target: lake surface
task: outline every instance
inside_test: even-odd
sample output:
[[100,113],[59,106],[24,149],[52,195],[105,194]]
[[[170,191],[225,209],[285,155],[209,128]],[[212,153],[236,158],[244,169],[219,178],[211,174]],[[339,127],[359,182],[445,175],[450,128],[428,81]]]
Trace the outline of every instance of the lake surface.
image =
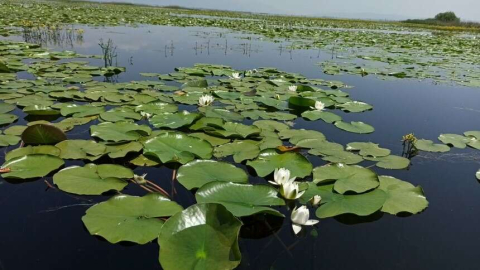
[[[114,79],[119,82],[152,79],[140,76],[139,72],[171,73],[175,67],[189,67],[196,63],[228,64],[236,69],[250,69],[267,66],[290,72],[301,73],[307,77],[342,81],[354,88],[341,90],[348,92],[353,99],[370,103],[375,109],[359,114],[338,113],[347,121],[363,121],[375,127],[376,131],[368,135],[347,133],[321,121],[307,122],[299,118],[293,127],[319,130],[331,141],[344,144],[355,141],[372,141],[392,150],[392,154],[402,155],[401,136],[413,132],[419,138],[435,140],[442,133],[462,134],[466,131],[480,129],[480,89],[446,85],[436,85],[429,81],[404,80],[381,80],[372,76],[360,77],[351,75],[333,76],[325,75],[316,63],[332,58],[329,51],[287,49],[289,42],[273,43],[256,36],[239,34],[216,28],[191,28],[152,26],[142,26],[135,28],[125,27],[85,28],[84,40],[62,41],[46,41],[44,45],[56,50],[74,50],[82,54],[100,54],[99,41],[111,39],[117,47],[117,66],[127,67],[127,72],[120,74]],[[480,167],[480,154],[478,150],[453,148],[450,152],[442,154],[421,154],[413,159],[409,170],[386,170],[375,168],[379,175],[390,175],[423,187],[430,205],[422,214],[404,217],[378,214],[365,218],[346,216],[322,220],[316,227],[307,229],[298,237],[294,236],[288,221],[274,234],[266,235],[258,228],[242,231],[240,245],[242,260],[239,269],[478,269],[477,260],[480,243],[480,216],[475,215],[480,211],[480,186],[474,175]],[[99,237],[91,237],[80,219],[93,203],[104,201],[109,197],[80,197],[49,189],[42,180],[18,184],[0,180],[0,269],[161,269],[158,260],[158,246],[155,241],[146,245],[111,244]],[[172,169],[161,167],[135,170],[136,174],[147,173],[169,192]],[[194,195],[177,183],[175,200],[185,207],[194,203]],[[88,125],[68,133],[69,138],[88,138]],[[130,186],[124,191],[129,194],[144,194],[139,188]],[[318,158],[311,158],[311,162],[316,166],[326,163]],[[103,60],[90,59],[94,64],[101,65]],[[20,119],[26,115],[17,110]],[[77,161],[65,165],[83,164]],[[8,38],[22,40],[22,36]],[[283,224],[272,220],[269,224]],[[22,118],[16,124],[26,123]],[[252,183],[259,180],[252,176]]]

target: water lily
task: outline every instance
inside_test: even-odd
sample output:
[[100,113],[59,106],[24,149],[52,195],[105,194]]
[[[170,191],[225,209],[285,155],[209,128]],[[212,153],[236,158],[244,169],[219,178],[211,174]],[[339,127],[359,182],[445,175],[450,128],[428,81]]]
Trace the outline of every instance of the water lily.
[[146,173],[140,176],[135,174],[133,178],[134,181],[138,184],[144,184],[146,183],[146,179],[144,178],[148,175]]
[[202,95],[199,99],[198,105],[202,107],[208,106],[212,104],[214,100],[213,96],[209,95]]
[[322,199],[320,195],[316,195],[311,199],[310,200],[311,204],[314,206],[318,206],[320,204],[321,200]]
[[316,101],[315,104],[315,106],[310,108],[313,109],[317,111],[323,111],[325,109],[325,105],[324,103],[320,101]]
[[302,206],[297,209],[296,207],[292,212],[291,217],[292,223],[292,227],[295,234],[297,234],[301,231],[302,227],[300,226],[311,226],[316,224],[320,221],[316,220],[309,220],[309,215],[310,215],[309,211],[306,206]]
[[143,118],[147,119],[151,118],[153,114],[145,112],[141,111],[143,112],[140,112],[140,114]]
[[268,182],[274,185],[283,185],[289,182],[293,182],[295,179],[295,177],[291,178],[290,179],[290,174],[291,174],[289,170],[285,168],[276,168],[274,172],[274,181],[270,181]]
[[229,77],[232,79],[241,79],[240,73],[235,72]]
[[280,194],[286,199],[290,200],[294,200],[299,198],[306,192],[304,191],[299,192],[299,188],[298,183],[293,181],[293,182],[288,181],[280,186]]
[[296,85],[292,85],[288,87],[288,90],[292,92],[296,92],[298,87]]

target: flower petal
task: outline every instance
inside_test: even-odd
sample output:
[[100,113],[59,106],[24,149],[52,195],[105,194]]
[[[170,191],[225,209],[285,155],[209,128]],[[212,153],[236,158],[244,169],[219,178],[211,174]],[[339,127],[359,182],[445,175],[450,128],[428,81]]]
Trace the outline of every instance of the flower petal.
[[309,220],[303,225],[310,226],[314,225],[318,223],[320,222],[317,220]]
[[301,231],[302,227],[296,224],[292,224],[292,228],[295,234],[297,234]]

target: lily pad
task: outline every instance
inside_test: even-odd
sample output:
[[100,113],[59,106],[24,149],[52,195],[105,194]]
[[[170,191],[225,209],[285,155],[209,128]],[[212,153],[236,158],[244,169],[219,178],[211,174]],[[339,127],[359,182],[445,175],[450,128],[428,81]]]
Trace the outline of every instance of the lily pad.
[[330,112],[319,111],[313,110],[315,111],[306,111],[302,113],[302,117],[312,121],[316,121],[316,120],[320,119],[327,123],[332,123],[343,120],[342,119],[342,117]]
[[214,156],[218,158],[229,156],[233,154],[233,158],[236,163],[240,163],[245,160],[250,160],[255,158],[260,154],[260,149],[257,144],[251,141],[234,141],[234,142],[215,147],[214,152]]
[[450,145],[454,147],[462,149],[466,148],[467,145],[470,141],[472,139],[461,135],[455,134],[442,134],[437,138],[445,144]]
[[39,145],[37,144],[47,145],[51,145],[66,140],[67,138],[64,132],[60,129],[52,125],[46,124],[36,124],[26,128],[23,132],[21,136],[24,143],[28,144],[32,144]]
[[1,169],[9,169],[9,172],[0,175],[4,178],[23,179],[27,179],[41,177],[45,176],[64,165],[64,161],[57,157],[49,155],[39,154],[31,154],[33,155],[28,155],[10,159],[2,165]]
[[177,162],[184,164],[193,160],[197,157],[203,159],[211,159],[213,148],[207,141],[178,132],[166,132],[144,142],[144,155],[158,157],[162,163]]
[[387,194],[387,198],[382,208],[382,212],[391,213],[389,214],[395,215],[399,213],[405,212],[413,214],[417,214],[427,208],[429,204],[424,194],[423,190],[420,186],[416,187],[409,183],[389,176],[379,176],[380,184],[379,189],[383,190]]
[[158,241],[160,248],[159,260],[163,269],[168,270],[188,270],[192,269],[205,270],[223,270],[234,269],[240,264],[241,256],[238,245],[238,237],[241,225],[241,221],[234,217],[223,205],[217,204],[196,204],[176,214],[167,220],[163,226],[158,237]]
[[290,170],[292,176],[299,177],[305,177],[311,174],[312,168],[312,164],[302,155],[298,153],[291,152],[281,153],[274,149],[266,149],[261,152],[258,158],[252,161],[248,161],[246,165],[253,167],[258,175],[258,176],[263,177],[268,175],[278,168],[285,168]]
[[134,175],[132,170],[119,165],[107,164],[98,165],[92,164],[88,164],[83,167],[74,166],[66,168],[60,171],[53,176],[53,181],[58,187],[60,189],[66,192],[81,195],[98,195],[111,190],[121,191],[128,183],[123,179],[128,179],[133,178]]
[[418,150],[429,152],[446,152],[450,151],[450,147],[446,145],[442,144],[435,144],[433,141],[429,140],[419,139],[421,140],[417,140],[414,145]]
[[59,156],[60,154],[60,149],[54,146],[46,145],[42,145],[38,146],[27,146],[15,149],[11,151],[6,154],[5,159],[7,161],[16,158],[34,154],[42,154],[55,156]]
[[149,194],[142,197],[131,196],[127,195],[118,195],[105,202],[100,203],[90,207],[82,218],[83,223],[91,235],[98,235],[104,238],[111,243],[117,243],[123,241],[127,241],[141,244],[145,244],[157,238],[161,230],[164,223],[159,217],[168,217],[182,211],[182,207],[166,198],[158,194]]
[[194,188],[198,188],[208,183],[216,181],[224,182],[247,183],[248,181],[248,176],[245,171],[229,163],[210,160],[195,160],[184,165],[179,168],[177,176],[177,180],[186,188],[190,190]]
[[98,125],[91,126],[90,129],[92,137],[97,137],[105,141],[121,142],[122,141],[134,141],[140,139],[141,137],[150,135],[151,130],[148,126],[127,122],[117,122],[113,123],[109,122],[105,122]]
[[171,113],[165,113],[156,115],[150,119],[150,123],[157,128],[165,128],[176,129],[185,126],[190,125],[196,120],[201,117],[199,113],[191,113],[187,111],[181,111],[183,112]]
[[361,156],[382,157],[390,155],[391,150],[383,148],[380,148],[378,144],[373,143],[369,142],[354,142],[347,144],[346,150],[351,151],[358,151]]
[[356,193],[362,193],[375,188],[379,186],[379,180],[377,174],[371,170],[360,166],[352,166],[340,164],[331,164],[315,168],[313,171],[313,183],[324,183],[334,181],[334,190],[339,193],[343,194],[349,191],[352,191]]
[[218,203],[223,205],[233,214],[238,217],[254,215],[260,213],[265,213],[283,217],[283,215],[278,211],[266,206],[274,206],[285,205],[284,200],[278,197],[278,192],[275,188],[265,185],[256,185],[220,182],[211,182],[201,187],[197,192],[195,196],[198,203]]
[[374,132],[375,129],[371,126],[362,122],[357,122],[353,121],[349,123],[341,121],[338,121],[333,124],[338,128],[349,132],[362,134],[366,134]]
[[127,154],[132,153],[137,153],[143,150],[143,146],[141,143],[134,141],[131,142],[115,144],[107,144],[105,153],[106,152],[110,158],[121,158],[126,156]]
[[221,137],[230,138],[238,138],[243,139],[257,135],[259,135],[261,131],[258,127],[241,124],[239,123],[227,122],[220,126],[214,126],[217,128],[212,130],[208,129],[205,131],[209,134]]
[[102,144],[96,142],[92,140],[66,140],[54,145],[61,150],[60,157],[63,159],[82,159],[95,160],[102,156],[106,152],[106,147]]
[[13,145],[15,145],[19,143],[20,139],[20,137],[13,135],[6,135],[0,134],[0,147],[8,146]]
[[384,157],[373,158],[367,157],[364,158],[371,161],[377,161],[376,166],[381,168],[388,169],[399,169],[397,170],[403,169],[407,169],[410,164],[410,160],[406,158],[398,156],[392,155]]
[[17,120],[19,118],[15,115],[11,114],[0,114],[0,125],[5,125],[10,124]]

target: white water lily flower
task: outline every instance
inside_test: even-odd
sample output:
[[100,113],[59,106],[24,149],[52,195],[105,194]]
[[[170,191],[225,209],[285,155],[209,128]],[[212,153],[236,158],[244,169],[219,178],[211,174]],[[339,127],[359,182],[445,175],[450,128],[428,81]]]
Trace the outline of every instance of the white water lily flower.
[[299,188],[298,183],[293,181],[293,182],[288,181],[280,186],[280,194],[286,199],[290,200],[294,200],[300,198],[305,192],[306,191],[299,192]]
[[296,92],[298,87],[296,85],[292,85],[288,87],[288,90],[292,92]]
[[274,79],[270,81],[273,81],[271,82],[280,83],[285,83],[286,81],[282,79]]
[[284,168],[276,168],[274,172],[274,181],[270,181],[268,182],[274,185],[281,185],[285,184],[289,182],[293,182],[295,179],[295,177],[291,178],[290,177],[290,172],[288,169]]
[[230,77],[232,79],[241,79],[240,73],[238,73],[234,72]]
[[143,112],[140,112],[141,116],[146,119],[148,119],[152,117],[152,114],[145,112],[141,111]]
[[320,195],[315,195],[310,201],[313,206],[318,206],[320,204],[321,200],[322,199]]
[[146,182],[145,178],[147,175],[146,173],[140,176],[135,174],[133,178],[134,181],[139,184],[145,184]]
[[309,211],[306,206],[302,206],[297,209],[296,207],[292,212],[291,217],[292,223],[292,227],[295,234],[297,234],[301,231],[302,227],[300,226],[311,226],[316,224],[320,221],[316,220],[309,220],[309,215],[310,215]]
[[213,96],[209,95],[202,95],[199,99],[198,105],[202,107],[208,106],[212,104],[214,100]]
[[316,101],[315,104],[315,106],[310,108],[313,109],[317,111],[323,111],[325,109],[325,105],[324,103],[320,101]]

